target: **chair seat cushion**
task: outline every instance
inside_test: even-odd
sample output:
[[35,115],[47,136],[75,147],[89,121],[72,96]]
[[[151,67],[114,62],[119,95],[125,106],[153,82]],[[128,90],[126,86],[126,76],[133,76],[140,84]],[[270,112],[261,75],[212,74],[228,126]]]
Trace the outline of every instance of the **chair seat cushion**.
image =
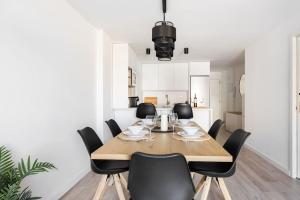
[[206,176],[213,177],[228,177],[233,175],[235,171],[235,165],[232,166],[232,163],[218,162],[189,162],[190,171],[198,173]]
[[92,160],[91,163],[92,170],[96,173],[101,174],[116,174],[125,172],[129,170],[129,161],[117,160]]

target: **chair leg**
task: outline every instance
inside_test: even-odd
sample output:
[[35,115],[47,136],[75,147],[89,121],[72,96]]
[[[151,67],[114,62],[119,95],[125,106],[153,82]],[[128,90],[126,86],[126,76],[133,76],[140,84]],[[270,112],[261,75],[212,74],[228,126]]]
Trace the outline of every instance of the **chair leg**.
[[205,181],[203,191],[201,196],[201,200],[205,200],[207,199],[210,188],[211,183],[212,179],[211,177],[207,177]]
[[122,176],[124,175],[120,173],[119,175],[121,183],[122,183],[125,189],[127,189],[127,182],[124,176]]
[[191,178],[193,179],[195,175],[195,173],[193,172],[189,173],[191,174]]
[[97,189],[95,194],[93,198],[93,200],[98,200],[102,199],[104,192],[107,180],[108,175],[102,175],[102,177],[100,181]]
[[219,189],[220,187],[220,186],[217,178],[213,178],[213,180],[216,184],[218,187]]
[[112,186],[114,183],[113,177],[111,174],[108,178],[107,183],[108,186]]
[[221,190],[225,199],[226,200],[231,200],[231,198],[228,190],[223,179],[224,178],[218,178],[218,180],[220,187]]
[[206,178],[206,176],[203,176],[199,182],[196,187],[196,191],[194,196],[195,200],[196,198],[202,189],[204,185]]
[[114,174],[113,176],[115,184],[116,189],[120,200],[125,200],[125,198],[122,187],[120,181],[118,174]]

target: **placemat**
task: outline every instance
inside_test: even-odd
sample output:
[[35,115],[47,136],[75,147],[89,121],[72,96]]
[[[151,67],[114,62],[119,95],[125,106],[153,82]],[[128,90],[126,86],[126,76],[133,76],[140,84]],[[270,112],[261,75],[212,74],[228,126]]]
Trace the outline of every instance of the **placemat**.
[[210,139],[209,135],[207,134],[204,135],[199,137],[200,138],[189,138],[183,137],[177,134],[173,134],[172,137],[173,138],[177,140],[183,141],[194,142],[192,141],[198,142],[205,141]]
[[149,140],[153,140],[154,138],[154,137],[152,134],[151,136],[148,134],[142,137],[131,137],[122,133],[120,133],[117,137],[122,140],[127,141],[136,141]]

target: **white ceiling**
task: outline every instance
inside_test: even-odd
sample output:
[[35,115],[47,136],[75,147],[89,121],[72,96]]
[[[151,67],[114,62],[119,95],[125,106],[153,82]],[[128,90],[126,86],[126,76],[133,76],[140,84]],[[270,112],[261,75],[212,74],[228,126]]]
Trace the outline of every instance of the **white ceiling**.
[[[173,22],[177,30],[177,40],[175,44],[176,49],[174,59],[181,60],[212,60],[215,66],[225,66],[237,59],[242,53],[245,48],[261,36],[287,20],[292,14],[300,10],[300,0],[167,0],[167,12],[166,19]],[[67,0],[83,16],[93,24],[103,29],[117,42],[128,42],[135,51],[141,60],[146,61],[155,59],[151,37],[151,30],[155,22],[162,19],[161,0]],[[152,47],[151,56],[145,56],[145,50],[148,47]],[[183,55],[183,47],[189,47],[190,51],[190,55]]]

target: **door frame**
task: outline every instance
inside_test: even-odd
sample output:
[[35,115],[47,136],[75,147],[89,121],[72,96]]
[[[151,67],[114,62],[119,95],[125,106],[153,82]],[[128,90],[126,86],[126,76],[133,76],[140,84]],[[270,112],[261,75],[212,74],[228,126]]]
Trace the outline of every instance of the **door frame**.
[[300,33],[299,35],[295,35],[292,37],[292,41],[291,68],[291,85],[290,89],[291,99],[290,109],[291,113],[291,133],[290,142],[291,146],[290,153],[291,151],[290,158],[291,174],[289,175],[293,178],[300,178],[300,174],[298,174],[298,162],[298,158],[300,155],[298,155],[298,148],[300,148],[300,144],[298,144],[298,136],[297,125],[298,121],[297,117],[297,113],[300,108],[297,108],[297,98],[298,94],[297,90],[298,88],[298,84],[297,79],[299,78],[300,80],[300,77],[297,77],[297,69],[298,61],[300,65],[300,61],[297,58],[298,51],[300,51],[300,47],[298,47],[297,41],[300,37]]

